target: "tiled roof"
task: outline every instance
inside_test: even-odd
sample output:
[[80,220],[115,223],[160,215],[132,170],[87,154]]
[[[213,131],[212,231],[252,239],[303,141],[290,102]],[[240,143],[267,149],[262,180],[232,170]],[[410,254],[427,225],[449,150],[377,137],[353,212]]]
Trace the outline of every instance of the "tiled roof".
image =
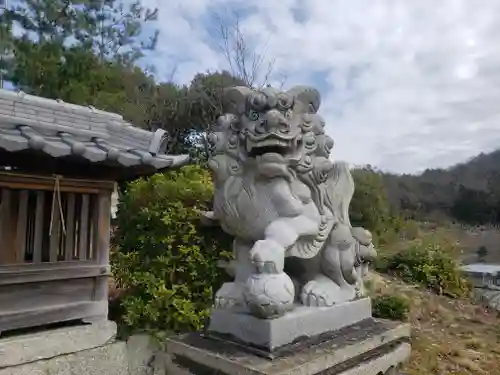
[[149,166],[157,170],[183,165],[190,161],[188,155],[169,155],[165,153],[167,138],[166,132],[162,129],[152,132],[137,128],[127,122],[119,115],[94,109],[90,107],[84,107],[16,92],[0,89],[0,148],[10,152],[29,150],[41,151],[55,158],[70,156],[82,158],[94,163],[100,163],[123,167]]

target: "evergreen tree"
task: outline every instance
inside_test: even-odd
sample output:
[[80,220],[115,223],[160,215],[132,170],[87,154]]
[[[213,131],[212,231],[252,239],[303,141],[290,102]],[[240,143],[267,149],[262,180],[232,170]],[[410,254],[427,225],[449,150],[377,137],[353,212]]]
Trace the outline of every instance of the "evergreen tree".
[[[121,70],[131,69],[144,50],[154,48],[157,32],[152,37],[151,44],[140,43],[144,24],[155,19],[157,12],[144,8],[137,2],[127,7],[119,0],[22,0],[7,8],[0,17],[0,23],[8,34],[5,39],[10,41],[10,45],[16,58],[7,68],[6,78],[23,91],[50,98],[57,98],[79,104],[90,104],[108,109],[119,109],[118,100],[111,100],[106,93],[111,86],[113,94],[118,88],[122,93],[124,83],[119,79]],[[13,36],[12,25],[20,26],[22,30],[21,36]]]

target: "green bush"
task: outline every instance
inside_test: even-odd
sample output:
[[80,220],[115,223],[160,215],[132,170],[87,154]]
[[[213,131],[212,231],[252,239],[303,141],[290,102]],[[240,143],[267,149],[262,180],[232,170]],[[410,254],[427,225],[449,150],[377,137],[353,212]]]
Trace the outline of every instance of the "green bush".
[[377,271],[393,273],[407,282],[417,283],[438,293],[447,295],[451,297],[458,297],[467,295],[470,290],[470,286],[467,280],[463,276],[458,264],[454,259],[452,250],[444,248],[449,245],[442,245],[435,243],[428,244],[418,244],[394,254],[390,254],[377,260],[375,267]]
[[382,295],[374,298],[372,302],[373,306],[372,310],[374,317],[393,320],[398,320],[403,321],[407,320],[410,307],[408,301],[404,298],[400,296],[394,295]]
[[214,290],[225,281],[227,276],[217,266],[217,260],[230,258],[231,238],[219,228],[204,228],[200,222],[200,211],[209,209],[213,193],[210,174],[199,166],[189,166],[177,171],[155,175],[147,179],[142,179],[129,184],[120,199],[117,221],[118,228],[115,237],[116,250],[111,253],[112,269],[117,286],[125,292],[121,298],[122,322],[128,327],[134,329],[176,332],[202,328],[209,311]]

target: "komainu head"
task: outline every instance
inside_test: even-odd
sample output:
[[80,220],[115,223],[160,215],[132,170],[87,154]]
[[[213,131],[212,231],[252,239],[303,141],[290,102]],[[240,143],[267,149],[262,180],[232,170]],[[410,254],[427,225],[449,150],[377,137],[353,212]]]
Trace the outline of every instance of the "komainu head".
[[[270,164],[281,165],[285,168],[301,169],[305,172],[312,168],[315,157],[322,157],[327,158],[333,146],[333,140],[324,133],[324,121],[317,113],[321,100],[319,92],[313,88],[302,86],[298,86],[286,91],[281,91],[269,87],[258,91],[245,87],[233,87],[225,90],[223,99],[224,113],[218,120],[216,128],[211,136],[211,140],[215,146],[215,157],[210,164],[212,168],[220,167],[216,154],[224,154],[232,158],[233,162],[230,171],[236,172],[247,164],[251,165],[264,166]],[[274,170],[268,167],[268,171]]]

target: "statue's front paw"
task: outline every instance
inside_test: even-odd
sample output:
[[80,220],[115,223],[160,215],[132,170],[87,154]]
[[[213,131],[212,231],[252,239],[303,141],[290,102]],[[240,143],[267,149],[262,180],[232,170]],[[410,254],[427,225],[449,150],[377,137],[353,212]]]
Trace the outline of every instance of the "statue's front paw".
[[283,272],[284,267],[285,249],[278,243],[272,240],[258,240],[254,245],[250,251],[250,258],[256,269],[257,273],[261,273],[278,274]]
[[301,301],[303,305],[314,307],[329,307],[339,303],[345,302],[354,299],[356,296],[356,291],[354,287],[341,288],[333,281],[325,276],[318,276],[316,279],[309,282],[303,287],[301,295]]
[[243,292],[243,287],[237,283],[224,283],[220,289],[216,292],[215,296],[214,307],[218,309],[225,309],[241,305],[244,303]]

